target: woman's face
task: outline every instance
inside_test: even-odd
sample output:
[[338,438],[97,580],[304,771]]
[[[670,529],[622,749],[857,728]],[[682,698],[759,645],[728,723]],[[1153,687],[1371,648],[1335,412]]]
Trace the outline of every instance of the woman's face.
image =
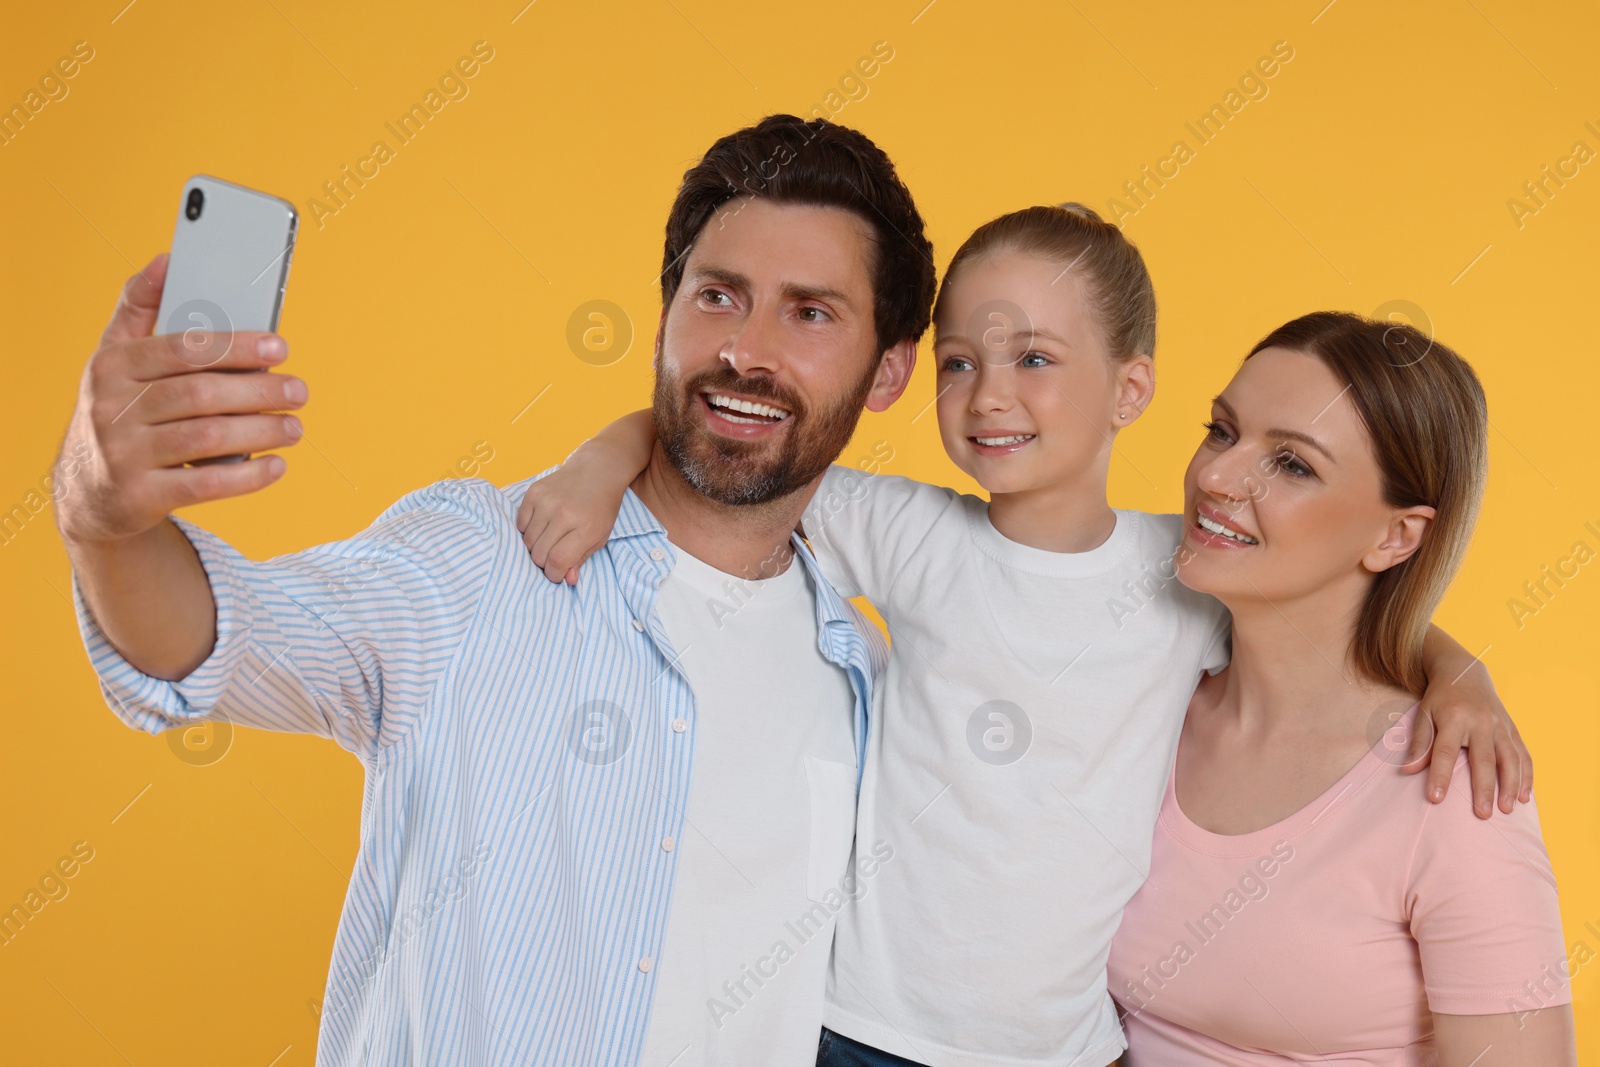
[[1112,432],[1121,424],[1115,415],[1124,368],[1109,357],[1077,278],[1051,259],[1005,251],[962,264],[941,297],[934,349],[937,372],[937,410],[942,440],[951,459],[992,494],[1019,492],[1078,480],[1084,471],[1110,463],[1098,455],[1109,451]]
[[1431,507],[1396,508],[1386,503],[1371,440],[1345,386],[1319,357],[1273,346],[1248,359],[1213,404],[1210,424],[1185,474],[1186,533],[1177,557],[1179,578],[1190,588],[1212,594],[1231,606],[1257,599],[1279,606],[1333,588],[1346,586],[1353,612],[1375,574],[1413,554],[1432,514]]

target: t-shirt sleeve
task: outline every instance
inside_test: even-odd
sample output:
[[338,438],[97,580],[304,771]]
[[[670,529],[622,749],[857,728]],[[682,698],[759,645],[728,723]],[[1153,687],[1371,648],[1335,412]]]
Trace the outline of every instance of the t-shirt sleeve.
[[1210,628],[1202,655],[1201,669],[1215,675],[1231,662],[1231,613],[1220,601],[1207,597],[1207,607],[1212,613],[1209,617]]
[[1535,803],[1518,804],[1510,815],[1497,810],[1485,821],[1473,814],[1465,753],[1457,761],[1446,800],[1428,808],[1414,856],[1407,890],[1411,932],[1419,946],[1425,989],[1430,1009],[1441,1014],[1480,1015],[1520,1012],[1572,1002],[1555,880],[1542,837]]
[[[1171,513],[1142,513],[1148,533],[1160,553],[1160,563],[1155,569],[1163,584],[1181,602],[1186,622],[1186,640],[1199,642],[1199,670],[1211,674],[1219,672],[1231,662],[1231,614],[1224,604],[1212,596],[1186,589],[1177,576],[1177,568],[1187,550],[1183,544],[1186,522],[1183,515]],[[1183,647],[1191,650],[1197,646],[1190,642]]]
[[933,486],[900,476],[870,474],[840,465],[831,465],[803,515],[804,532],[822,572],[838,592],[845,598],[863,596],[881,608],[897,575],[942,514],[959,496],[952,490]]

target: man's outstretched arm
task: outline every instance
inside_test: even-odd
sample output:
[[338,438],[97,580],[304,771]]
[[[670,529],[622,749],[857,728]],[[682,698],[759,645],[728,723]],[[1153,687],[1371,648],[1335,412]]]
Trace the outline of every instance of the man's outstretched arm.
[[308,396],[304,383],[288,375],[223,373],[228,370],[263,370],[283,361],[287,350],[282,338],[264,332],[153,334],[168,262],[164,253],[128,281],[98,348],[88,362],[55,473],[57,523],[81,590],[101,632],[129,663],[151,677],[178,681],[206,659],[216,641],[215,604],[206,574],[191,543],[168,517],[177,507],[254,492],[280,478],[286,463],[277,455],[255,455],[243,463],[184,467],[194,459],[290,446],[301,436],[297,418],[273,412],[300,407]]
[[[202,372],[186,364],[180,339],[148,336],[164,266],[158,257],[145,278],[133,278],[88,371],[58,469],[58,520],[74,566],[73,595],[82,636],[108,702],[126,723],[151,732],[224,717],[239,725],[320,734],[364,756],[402,734],[426,703],[475,619],[496,552],[517,545],[510,502],[488,482],[449,480],[410,493],[353,538],[260,562],[249,561],[220,538],[167,511],[186,504],[254,491],[276,480],[275,457],[258,457],[242,464],[183,468],[183,459],[258,450],[292,441],[279,416],[260,413],[274,396],[287,400],[284,375]],[[241,334],[221,365],[261,366],[267,361],[238,351],[254,340]]]

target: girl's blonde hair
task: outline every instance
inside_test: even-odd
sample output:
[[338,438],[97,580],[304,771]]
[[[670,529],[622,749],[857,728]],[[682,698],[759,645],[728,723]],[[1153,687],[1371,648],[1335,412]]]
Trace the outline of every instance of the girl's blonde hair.
[[1121,361],[1141,354],[1154,356],[1157,312],[1152,282],[1140,252],[1118,227],[1103,220],[1094,210],[1074,201],[1052,206],[1036,206],[1009,213],[982,225],[961,245],[949,264],[934,307],[935,320],[949,284],[964,264],[992,255],[1015,252],[1040,256],[1059,263],[1082,280],[1096,323],[1112,358]]

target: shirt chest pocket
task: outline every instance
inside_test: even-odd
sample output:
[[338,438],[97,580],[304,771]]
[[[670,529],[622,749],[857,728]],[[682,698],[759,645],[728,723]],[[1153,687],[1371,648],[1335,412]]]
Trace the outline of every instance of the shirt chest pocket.
[[807,756],[806,772],[810,803],[810,833],[807,884],[807,899],[820,900],[830,890],[841,892],[854,838],[856,807],[856,769],[853,765]]

